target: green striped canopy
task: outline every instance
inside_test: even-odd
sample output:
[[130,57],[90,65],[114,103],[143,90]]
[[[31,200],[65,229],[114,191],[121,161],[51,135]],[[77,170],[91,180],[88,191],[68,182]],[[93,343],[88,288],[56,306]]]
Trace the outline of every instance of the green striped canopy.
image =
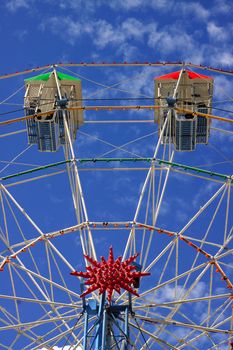
[[[32,77],[25,79],[26,82],[35,81],[48,81],[48,80],[53,73],[53,71],[48,73],[47,73]],[[80,81],[80,79],[60,72],[57,72],[57,76],[59,80],[65,80]]]

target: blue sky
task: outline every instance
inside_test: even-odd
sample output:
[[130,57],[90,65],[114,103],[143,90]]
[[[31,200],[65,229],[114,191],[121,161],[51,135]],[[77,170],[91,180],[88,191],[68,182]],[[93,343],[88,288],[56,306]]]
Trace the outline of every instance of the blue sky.
[[[0,75],[58,62],[130,62],[181,61],[232,70],[233,64],[232,38],[233,34],[233,6],[231,1],[203,1],[143,0],[93,1],[63,0],[10,0],[1,2],[1,60]],[[79,165],[82,186],[90,221],[132,221],[145,177],[147,164],[95,164]],[[152,123],[119,124],[84,124],[80,129],[74,147],[77,157],[99,157],[105,155],[112,157],[151,157],[157,141],[157,126]],[[45,234],[77,224],[67,174],[57,175],[7,188]],[[177,70],[171,67],[136,67],[68,68],[60,71],[82,78],[83,98],[138,98],[154,96],[154,77]],[[168,230],[179,232],[220,187],[220,183],[194,177],[171,171],[156,225]],[[211,204],[186,231],[186,236],[202,240],[208,230],[208,238],[203,246],[210,254],[216,254],[223,241],[225,226],[228,235],[232,226],[232,196],[227,200],[227,191],[222,198],[222,191]],[[13,136],[1,137],[0,156],[1,176],[10,174],[64,159],[63,149],[56,153],[39,153],[35,146],[28,147],[26,134],[22,132]],[[232,174],[232,134],[212,129],[208,146],[198,145],[194,153],[175,153],[173,161],[229,175]],[[79,282],[69,275],[70,270],[55,253],[42,242],[30,249],[42,276],[49,278],[49,272],[46,249],[48,249],[54,282],[64,286],[63,277],[69,289],[79,294]],[[12,78],[0,80],[1,102],[16,91],[19,92],[0,105],[0,112],[4,120],[23,115],[24,79],[29,76],[25,74]],[[214,77],[214,104],[213,114],[232,118],[232,92],[233,82],[231,76],[198,70],[196,71]],[[11,245],[24,241],[20,229],[24,232],[25,241],[39,235],[5,195],[3,196]],[[116,256],[123,254],[129,233],[128,229],[108,230],[102,228],[92,232],[97,255],[107,255],[109,246],[113,245]],[[151,277],[145,277],[140,293],[174,277],[175,270],[176,248],[175,244],[151,270]],[[21,297],[45,299],[38,287],[52,300],[51,289],[39,277],[37,289],[23,269],[12,267],[12,272],[16,288],[16,295]],[[75,269],[84,269],[79,231],[70,235],[54,238],[53,243]],[[85,121],[128,119],[153,119],[153,111],[96,112],[92,111],[84,114]],[[199,281],[188,298],[208,296],[211,278],[213,282],[213,293],[222,294],[230,292],[216,273],[211,277],[211,269]],[[33,304],[20,300],[18,310],[21,323],[38,320],[46,311],[38,304],[30,313]],[[152,302],[162,303],[175,300],[173,282],[144,297],[143,303]],[[190,270],[197,252],[183,242],[179,242],[179,273]],[[150,236],[152,241],[145,267],[163,250],[172,239],[166,236],[155,233]],[[207,310],[206,303],[192,303],[190,308],[182,305],[181,312],[198,325],[206,316]],[[31,342],[29,338],[22,336],[14,342],[16,331],[4,332],[0,342],[3,349],[11,345],[13,350],[21,349]],[[152,209],[148,185],[138,221],[151,223]],[[1,294],[12,295],[13,291],[10,279],[10,268],[5,268],[0,276]],[[226,337],[213,335],[210,342],[206,337],[199,338],[205,348],[211,348],[213,342],[221,343],[217,349],[225,349]],[[176,291],[184,295],[199,276],[195,271],[185,285],[185,279],[180,279]],[[220,260],[227,275],[233,279],[232,257],[228,255]],[[54,300],[67,303],[69,298],[66,292],[54,287]],[[1,134],[25,129],[24,122],[2,127]],[[38,272],[31,256],[26,253],[20,260],[32,271]],[[2,306],[17,318],[17,308],[12,301],[1,300]],[[231,124],[213,120],[212,127],[232,131]],[[143,231],[139,230],[136,236],[136,250],[140,251],[143,241]],[[37,335],[49,332],[51,324],[34,328]],[[2,236],[6,236],[6,225],[1,211],[0,223]],[[160,337],[175,345],[177,341],[165,332]],[[89,104],[120,104],[114,101],[88,101]],[[216,322],[230,316],[230,304]],[[157,316],[165,317],[167,311],[161,307],[154,311]],[[2,239],[0,243],[1,256],[8,256]],[[184,337],[186,331],[181,327],[175,330],[178,337]],[[221,306],[222,300],[217,300],[210,306],[214,310]],[[205,258],[199,254],[195,265],[205,263]],[[7,319],[6,313],[1,312],[1,327]],[[181,314],[176,314],[176,321],[187,322]],[[143,257],[150,238],[146,233]],[[49,345],[63,347],[65,340]],[[122,104],[138,104],[138,101],[121,101]],[[157,331],[150,326],[142,324],[149,332]],[[17,271],[29,285],[32,291],[25,286]],[[22,152],[10,167],[3,168]],[[161,272],[169,259],[168,267],[161,278]],[[149,197],[149,220],[145,217]],[[226,225],[225,216],[229,203],[229,217]],[[159,172],[155,179],[155,186],[159,186]],[[157,157],[162,158],[164,152],[162,147]],[[67,323],[71,327],[76,323],[73,319]],[[111,167],[128,169],[111,171]],[[14,181],[8,180],[3,185],[11,185]],[[218,326],[228,329],[229,323]],[[133,166],[138,166],[139,171],[132,171]],[[39,174],[51,174],[54,169]],[[114,90],[105,88],[115,84]],[[147,100],[141,100],[141,104],[148,104]],[[173,332],[172,327],[168,325],[167,330]],[[2,115],[12,110],[16,112]],[[80,300],[74,296],[75,303]],[[233,248],[230,241],[228,248]],[[47,304],[46,313],[50,310]],[[32,178],[27,176],[21,180]],[[198,348],[199,344],[192,342]]]

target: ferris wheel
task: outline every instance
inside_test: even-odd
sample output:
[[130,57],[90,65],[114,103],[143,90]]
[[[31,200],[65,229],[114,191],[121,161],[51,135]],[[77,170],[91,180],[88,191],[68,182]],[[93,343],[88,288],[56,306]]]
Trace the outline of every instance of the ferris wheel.
[[[229,148],[233,119],[229,116],[231,111],[221,107],[223,102],[233,100],[226,94],[222,100],[214,95],[215,81],[219,75],[232,77],[233,72],[178,62],[132,63],[109,63],[56,64],[1,76],[1,83],[9,82],[9,96],[2,99],[1,141],[7,158],[2,160],[1,179],[0,252],[0,349],[17,350],[64,350],[193,349],[233,349],[233,271],[232,161]],[[150,82],[148,89],[138,89],[139,81]],[[11,88],[13,79],[22,86],[13,93]],[[112,74],[112,83],[106,84],[100,79]],[[131,77],[123,75],[126,69],[136,69]],[[93,69],[99,72],[97,82]]]

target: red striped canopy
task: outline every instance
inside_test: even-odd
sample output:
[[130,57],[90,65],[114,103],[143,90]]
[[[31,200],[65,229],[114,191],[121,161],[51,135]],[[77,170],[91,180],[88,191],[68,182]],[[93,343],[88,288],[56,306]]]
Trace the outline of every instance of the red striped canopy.
[[[207,79],[212,79],[210,80],[214,79],[210,77],[202,74],[197,73],[187,70],[186,71],[188,74],[189,79],[202,79],[206,80]],[[179,76],[180,72],[181,71],[178,71],[157,77],[154,78],[160,80],[172,79],[177,80]]]

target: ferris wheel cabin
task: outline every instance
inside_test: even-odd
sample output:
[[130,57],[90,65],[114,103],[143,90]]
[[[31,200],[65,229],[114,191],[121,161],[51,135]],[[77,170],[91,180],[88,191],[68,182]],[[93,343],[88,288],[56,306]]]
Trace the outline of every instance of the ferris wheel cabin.
[[[211,120],[201,116],[191,114],[190,112],[198,112],[206,114],[211,114],[211,108],[213,92],[213,78],[187,70],[183,70],[161,76],[155,78],[155,97],[156,105],[161,107],[155,110],[155,122],[158,123],[159,136],[168,115],[168,111],[171,110],[171,117],[170,122],[168,122],[163,134],[162,141],[163,144],[172,143],[177,151],[191,151],[195,150],[197,144],[208,144]],[[184,110],[184,112],[178,112],[171,107],[176,107],[180,110]],[[179,78],[179,81],[175,97],[173,95]],[[188,109],[189,113],[186,112]]]
[[24,106],[26,115],[38,115],[26,121],[28,138],[29,144],[37,144],[40,151],[45,151],[52,152],[57,151],[58,148],[65,143],[64,117],[66,118],[68,125],[72,142],[76,139],[77,130],[82,123],[83,125],[83,114],[82,110],[76,110],[68,111],[67,108],[81,106],[82,93],[81,80],[75,77],[59,72],[55,71],[39,75],[25,80],[25,86],[26,92],[24,98]]

